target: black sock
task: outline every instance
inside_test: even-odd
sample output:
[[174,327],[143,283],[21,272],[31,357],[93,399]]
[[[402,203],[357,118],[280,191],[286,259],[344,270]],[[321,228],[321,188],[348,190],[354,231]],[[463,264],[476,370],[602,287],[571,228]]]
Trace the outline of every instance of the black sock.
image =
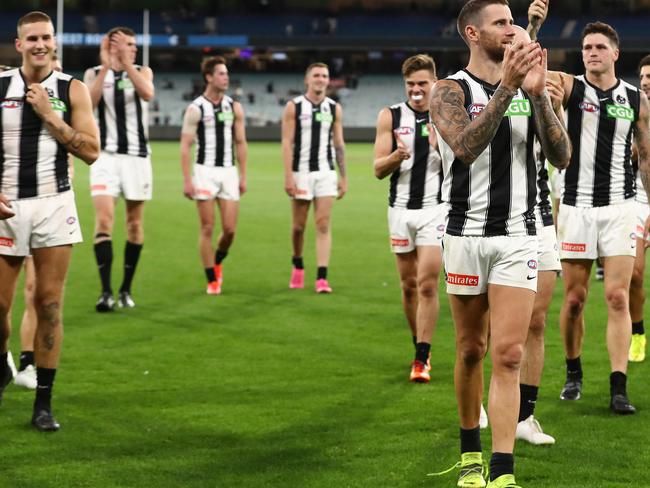
[[470,429],[466,429],[460,428],[461,454],[469,452],[482,452],[480,437],[480,428],[478,425],[476,428]]
[[303,258],[294,256],[293,258],[292,256],[292,263],[294,268],[302,270],[304,267]]
[[327,279],[327,267],[318,267],[317,274],[317,279]]
[[37,367],[37,383],[36,396],[34,404],[34,410],[44,409],[49,410],[51,409],[51,399],[53,384],[56,372],[56,369]]
[[641,321],[632,323],[632,333],[635,334],[644,334],[644,323],[642,319]]
[[626,376],[623,372],[615,371],[610,374],[610,395],[612,396],[617,394],[621,394],[626,395]]
[[3,387],[2,383],[5,377],[7,370],[9,370],[8,359],[8,352],[4,352],[6,353],[0,353],[0,387]]
[[566,359],[567,374],[567,378],[574,379],[572,380],[582,379],[583,375],[580,356],[576,357],[578,358],[572,359]]
[[416,350],[415,359],[419,361],[424,364],[426,364],[428,360],[431,344],[424,342],[420,342],[416,344]]
[[417,336],[412,336],[412,341],[414,346],[417,346]]
[[539,387],[525,384],[520,384],[520,406],[518,422],[528,419],[527,418],[534,414],[534,411],[538,394]]
[[20,362],[19,371],[21,371],[25,370],[27,366],[32,365],[34,365],[34,352],[32,351],[21,351],[20,358]]
[[514,457],[512,453],[503,453],[493,452],[490,462],[490,467],[489,471],[490,475],[490,481],[494,481],[496,479],[500,476],[507,474],[514,474]]
[[217,249],[215,256],[215,264],[219,266],[226,257],[228,253],[227,251],[222,251]]
[[125,246],[124,259],[124,276],[120,291],[130,292],[132,282],[143,244],[137,244],[127,241]]
[[[112,241],[110,240],[105,240],[98,243],[94,244],[94,250],[102,287],[102,291],[112,293],[111,282],[111,269],[113,257],[112,245]],[[99,233],[97,237],[102,237]]]
[[208,283],[210,283],[216,281],[216,277],[214,267],[209,267],[211,268],[206,268],[204,269]]

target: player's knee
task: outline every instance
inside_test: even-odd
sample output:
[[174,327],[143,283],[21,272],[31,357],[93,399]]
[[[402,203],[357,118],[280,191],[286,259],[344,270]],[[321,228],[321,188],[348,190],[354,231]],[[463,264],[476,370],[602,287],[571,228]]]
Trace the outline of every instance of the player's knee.
[[629,305],[628,298],[628,294],[626,290],[621,288],[617,288],[612,290],[607,290],[605,294],[606,301],[610,310],[621,311],[626,311]]
[[61,304],[60,300],[51,297],[46,294],[36,297],[35,302],[37,315],[39,319],[39,323],[43,323],[51,327],[56,327],[60,326],[61,320]]
[[418,290],[417,281],[415,278],[410,277],[401,280],[401,287],[404,298],[409,299],[413,299],[417,297]]
[[436,285],[436,281],[429,279],[423,279],[418,281],[418,296],[429,299],[436,298],[438,294],[438,289]]
[[539,310],[541,311],[534,311],[532,315],[528,333],[535,336],[543,336],[546,324],[546,312]]
[[328,234],[330,231],[330,224],[329,219],[319,219],[316,223],[316,229],[319,234]]
[[208,238],[211,239],[213,234],[214,228],[214,222],[202,221],[200,227],[200,232],[203,236]]
[[295,235],[299,236],[304,234],[305,230],[305,225],[301,223],[293,223],[292,228],[292,233]]
[[487,349],[487,345],[485,341],[475,340],[468,340],[466,341],[461,341],[457,347],[458,355],[461,362],[466,366],[475,366],[483,360],[486,354]]
[[127,233],[130,237],[137,236],[141,235],[143,231],[142,226],[142,219],[129,219],[127,222]]
[[235,234],[235,226],[231,225],[227,225],[223,227],[222,232],[223,238],[229,241],[230,241],[234,240]]
[[509,343],[495,346],[492,358],[494,368],[500,368],[508,370],[519,370],[523,356],[523,344],[519,343]]
[[576,317],[580,315],[584,307],[586,298],[585,294],[581,293],[574,292],[570,292],[567,296],[567,306],[570,317]]

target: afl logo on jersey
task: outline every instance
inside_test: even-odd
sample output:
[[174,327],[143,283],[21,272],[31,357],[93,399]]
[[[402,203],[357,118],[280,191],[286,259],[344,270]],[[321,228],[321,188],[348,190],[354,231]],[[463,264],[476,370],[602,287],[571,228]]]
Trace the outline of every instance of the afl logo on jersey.
[[599,107],[598,106],[588,102],[584,101],[579,104],[579,108],[584,111],[587,112],[591,113],[595,113],[599,111]]
[[414,132],[414,128],[412,127],[408,127],[402,126],[404,127],[399,127],[396,131],[400,136],[404,136],[413,134]]
[[533,270],[537,269],[537,261],[532,259],[528,261],[527,264],[528,267]]
[[473,117],[475,117],[479,115],[485,108],[485,104],[480,103],[476,103],[470,105],[467,110],[469,115]]

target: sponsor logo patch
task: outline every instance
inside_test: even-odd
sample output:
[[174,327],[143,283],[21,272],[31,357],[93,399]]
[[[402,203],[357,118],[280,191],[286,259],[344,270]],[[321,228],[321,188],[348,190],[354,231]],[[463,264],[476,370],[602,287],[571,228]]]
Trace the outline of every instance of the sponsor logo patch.
[[609,104],[606,106],[607,112],[607,116],[610,118],[621,119],[630,121],[634,121],[634,110],[631,108],[625,106],[613,104]]
[[396,130],[397,134],[398,134],[401,136],[409,135],[414,133],[414,129],[411,127],[400,127]]
[[391,237],[391,245],[397,247],[405,247],[409,245],[409,239],[407,238],[401,238]]
[[470,116],[475,117],[479,115],[485,108],[485,104],[477,103],[476,104],[472,104],[468,107],[467,111]]
[[75,223],[76,222],[76,218],[73,216],[69,216],[66,220],[67,224],[71,225]]
[[593,104],[585,101],[584,101],[579,104],[579,108],[584,111],[586,112],[593,113],[599,112],[600,109],[599,106]]
[[315,120],[319,122],[332,122],[333,118],[332,114],[320,112],[315,114]]
[[529,101],[525,99],[513,99],[510,103],[508,110],[504,114],[505,117],[520,116],[526,116],[530,117],[532,114],[531,106]]
[[67,107],[65,103],[61,100],[57,98],[50,98],[50,102],[53,110],[63,112],[67,112]]
[[447,283],[455,285],[469,286],[473,287],[478,286],[479,282],[479,276],[475,275],[470,275],[451,273],[447,273]]
[[4,237],[0,237],[0,246],[5,247],[13,247],[13,238]]
[[564,251],[575,252],[586,252],[586,244],[582,243],[576,243],[562,242],[562,250]]
[[217,114],[217,120],[221,122],[234,120],[234,114],[231,112],[222,112]]
[[91,186],[91,190],[105,190],[107,189],[107,185],[103,184],[96,184]]
[[627,100],[624,96],[620,95],[617,95],[616,99],[617,103],[621,104],[625,104],[627,101]]
[[23,106],[23,102],[22,101],[10,100],[4,100],[0,106],[0,107],[4,109],[17,109]]
[[537,269],[537,267],[538,265],[536,260],[532,259],[528,261],[527,264],[528,267],[533,270]]
[[128,79],[122,79],[117,81],[117,88],[120,90],[124,90],[133,88],[133,83]]
[[440,231],[445,231],[445,226],[444,224],[440,224],[437,226],[437,230]]
[[197,194],[202,195],[207,195],[207,196],[211,195],[211,194],[210,190],[204,189],[198,189],[196,190]]

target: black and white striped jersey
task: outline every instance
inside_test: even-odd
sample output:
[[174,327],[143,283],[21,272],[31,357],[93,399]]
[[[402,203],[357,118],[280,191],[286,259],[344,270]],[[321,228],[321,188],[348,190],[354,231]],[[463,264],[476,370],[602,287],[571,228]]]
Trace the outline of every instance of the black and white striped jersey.
[[[444,175],[442,198],[450,206],[446,233],[459,236],[513,236],[536,235],[534,209],[537,196],[537,170],[533,147],[535,138],[533,108],[529,98],[520,88],[513,98],[491,142],[472,164],[468,165],[457,159],[448,144],[438,135]],[[464,69],[447,78],[458,82],[464,93],[464,105],[471,119],[479,117],[498,87],[481,80]]]
[[537,224],[545,227],[554,225],[550,195],[549,176],[546,158],[541,150],[541,144],[537,140],[534,146],[535,156],[537,163],[537,198],[535,210],[536,220]]
[[234,101],[231,97],[224,95],[219,103],[215,104],[202,95],[194,100],[188,109],[200,111],[201,117],[198,124],[196,138],[197,144],[194,163],[208,166],[232,167],[235,163],[233,156],[233,136],[235,116],[233,108]]
[[326,170],[334,170],[335,155],[332,141],[333,127],[336,117],[336,102],[327,96],[318,106],[314,104],[302,94],[291,101],[295,104],[295,127],[293,157],[292,167],[294,172],[302,172]]
[[[13,69],[0,74],[0,192],[12,200],[48,196],[70,190],[71,186],[68,171],[68,154],[63,145],[59,143],[46,128],[29,103],[25,102],[26,83],[19,69]],[[69,124],[71,120],[71,106],[69,98],[72,76],[53,70],[41,83],[49,95],[50,102],[55,114]]]
[[[101,98],[95,111],[100,131],[101,149],[106,152],[145,157],[151,153],[148,141],[148,128],[149,122],[148,111],[149,103],[139,97],[132,82],[125,71],[115,71],[109,68],[104,80]],[[93,68],[96,75],[102,67],[98,66]],[[141,69],[140,65],[136,67],[137,71]]]
[[[403,102],[390,107],[392,119],[392,130],[398,132],[401,139],[411,154],[410,158],[401,162],[400,166],[393,172],[390,179],[389,206],[396,208],[411,209],[420,209],[437,205],[440,201],[440,196],[442,180],[441,161],[438,151],[430,147],[428,130],[429,112],[419,112],[412,109],[408,103]],[[397,147],[395,136],[393,131],[393,152]]]
[[614,88],[604,91],[592,85],[582,75],[574,77],[574,84],[566,108],[567,130],[573,146],[570,164],[566,171],[563,198],[563,204],[581,207],[596,207],[619,203],[635,196],[634,176],[631,161],[632,136],[634,124],[638,119],[640,96],[638,88],[622,80],[618,80]]

